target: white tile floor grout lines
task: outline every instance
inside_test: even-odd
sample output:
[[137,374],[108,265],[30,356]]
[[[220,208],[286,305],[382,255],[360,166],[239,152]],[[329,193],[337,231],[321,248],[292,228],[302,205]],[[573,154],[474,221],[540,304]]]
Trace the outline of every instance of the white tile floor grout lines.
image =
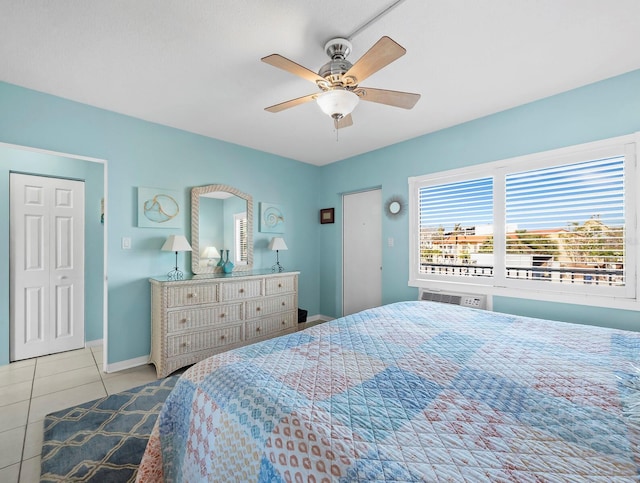
[[8,483],[39,483],[40,469],[40,454],[42,442],[44,417],[49,413],[115,393],[156,380],[155,369],[150,365],[110,374],[102,373],[102,347],[92,347],[18,362],[0,367],[0,481]]

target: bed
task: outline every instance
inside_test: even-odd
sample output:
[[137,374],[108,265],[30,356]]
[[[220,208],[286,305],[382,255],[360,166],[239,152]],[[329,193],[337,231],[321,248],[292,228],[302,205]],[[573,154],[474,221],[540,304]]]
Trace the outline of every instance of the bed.
[[632,404],[640,363],[640,333],[527,318],[431,302],[400,302],[354,314],[299,332],[216,355],[197,364],[182,375],[161,411],[139,468],[138,481],[471,481],[638,481],[640,473],[640,426],[634,421]]

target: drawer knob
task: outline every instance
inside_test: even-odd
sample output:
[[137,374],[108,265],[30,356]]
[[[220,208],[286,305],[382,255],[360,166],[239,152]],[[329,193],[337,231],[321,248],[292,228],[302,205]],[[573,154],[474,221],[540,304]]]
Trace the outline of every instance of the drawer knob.
[[258,312],[262,309],[259,307],[257,307],[256,310]]
[[256,330],[256,332],[260,332],[261,328],[260,330],[260,327],[257,327]]
[[242,293],[240,294],[244,293],[244,289],[242,288],[240,288],[239,291],[239,293]]
[[278,285],[278,288],[281,288],[282,286],[282,285],[280,282]]
[[189,345],[189,343],[188,342],[184,342],[180,345],[183,347],[188,347]]
[[190,293],[189,296],[193,298],[197,298],[198,294],[196,293]]
[[221,313],[220,316],[220,318],[224,318],[225,317],[225,313]]
[[221,335],[220,340],[224,340],[225,339],[225,335]]
[[285,325],[286,323],[286,322],[284,319],[282,322],[282,325]]
[[282,306],[285,306],[287,304],[284,302],[282,302]]
[[185,324],[189,322],[189,319],[188,318],[184,318],[179,321],[183,324]]

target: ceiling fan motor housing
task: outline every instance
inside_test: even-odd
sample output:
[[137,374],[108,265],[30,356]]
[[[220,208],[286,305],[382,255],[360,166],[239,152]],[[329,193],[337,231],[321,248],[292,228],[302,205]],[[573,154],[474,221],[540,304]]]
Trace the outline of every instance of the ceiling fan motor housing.
[[325,45],[325,51],[332,59],[320,68],[318,75],[324,78],[333,86],[338,85],[343,85],[342,78],[343,74],[347,72],[353,65],[345,59],[352,50],[352,46],[350,42],[343,38],[336,38],[328,41]]

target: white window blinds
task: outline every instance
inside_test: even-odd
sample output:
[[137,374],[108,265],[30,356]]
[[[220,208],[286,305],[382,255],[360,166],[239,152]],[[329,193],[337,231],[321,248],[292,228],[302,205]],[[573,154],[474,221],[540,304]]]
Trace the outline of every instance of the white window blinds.
[[624,155],[507,174],[506,179],[506,277],[514,279],[528,279],[561,284],[594,284],[608,286],[623,286],[625,282],[625,264]]
[[493,224],[493,177],[484,178],[420,187],[419,192],[420,262],[419,273],[458,276],[482,277],[491,276],[493,267],[493,246],[492,242]]

